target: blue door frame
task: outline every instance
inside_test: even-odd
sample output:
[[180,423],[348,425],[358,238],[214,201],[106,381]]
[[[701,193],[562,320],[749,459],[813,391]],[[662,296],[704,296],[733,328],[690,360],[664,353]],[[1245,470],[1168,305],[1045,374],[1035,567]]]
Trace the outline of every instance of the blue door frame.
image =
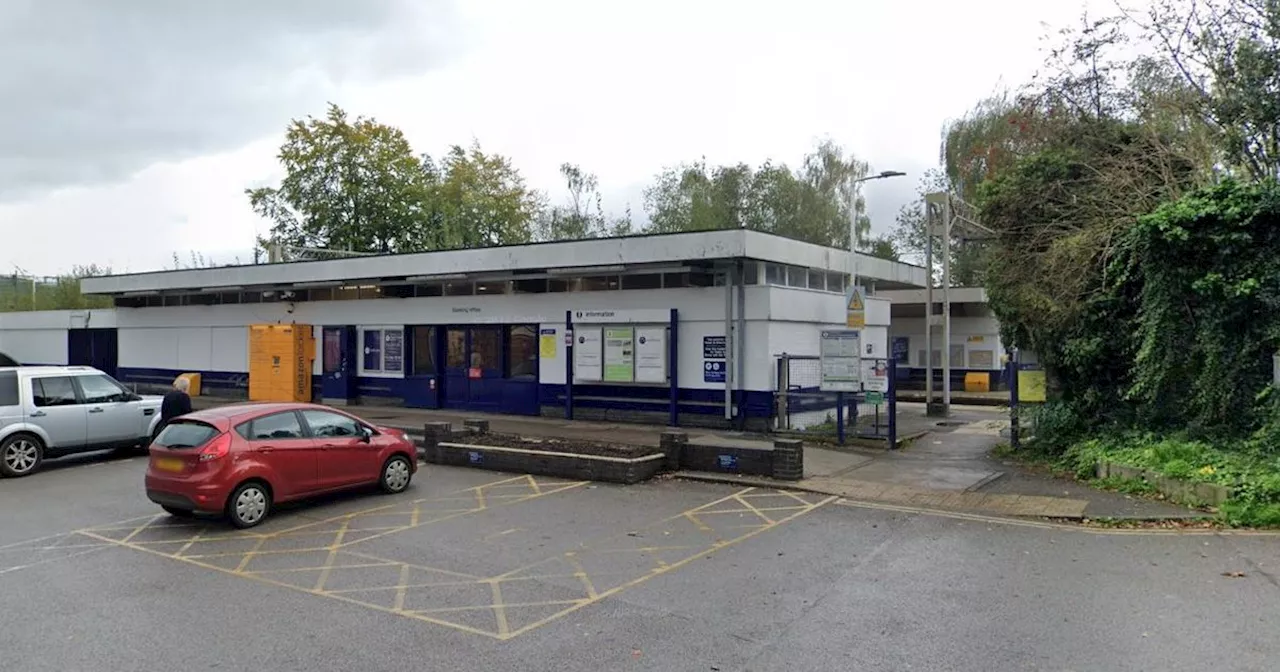
[[[483,325],[447,325],[439,328],[440,348],[438,362],[443,363],[443,377],[440,382],[440,403],[442,407],[484,412],[535,415],[539,413],[538,391],[539,387],[538,324],[518,325],[487,324]],[[521,330],[519,335],[528,337],[529,358],[521,362],[514,362],[510,346],[513,328]]]
[[[406,353],[405,372],[404,403],[406,407],[435,409],[441,407],[441,384],[440,367],[443,360],[442,348],[443,328],[433,325],[407,325],[405,336]],[[424,348],[431,352],[431,366],[427,372],[418,371],[419,350]]]
[[322,399],[348,403],[354,402],[358,395],[358,365],[357,330],[356,326],[325,326],[322,331],[321,359],[322,358],[320,394]]

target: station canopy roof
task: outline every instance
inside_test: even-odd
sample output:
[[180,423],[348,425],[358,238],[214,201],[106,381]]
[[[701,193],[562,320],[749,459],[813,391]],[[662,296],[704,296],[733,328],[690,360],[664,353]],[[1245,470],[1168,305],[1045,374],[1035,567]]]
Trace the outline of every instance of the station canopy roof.
[[[737,229],[666,234],[655,234],[442,251],[162,271],[83,278],[80,289],[87,294],[125,297],[161,294],[191,294],[264,289],[295,289],[361,285],[409,285],[442,281],[524,279],[576,275],[629,274],[711,270],[729,261],[750,260],[836,272],[848,271],[849,252],[753,230]],[[924,287],[925,273],[922,267],[858,254],[858,275],[883,289]]]

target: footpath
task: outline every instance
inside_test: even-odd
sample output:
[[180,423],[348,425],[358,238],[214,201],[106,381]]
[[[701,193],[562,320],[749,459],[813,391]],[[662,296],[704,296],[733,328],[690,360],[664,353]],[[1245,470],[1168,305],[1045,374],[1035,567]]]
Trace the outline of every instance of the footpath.
[[[912,438],[897,450],[839,446],[806,440],[804,451],[805,477],[799,481],[776,481],[765,478],[683,471],[674,475],[685,479],[807,491],[838,496],[851,501],[897,505],[936,510],[1034,518],[1077,519],[1099,517],[1141,519],[1193,518],[1207,515],[1188,508],[1093,489],[1084,485],[1039,474],[989,456],[991,449],[1005,440],[1000,436],[1008,417],[989,407],[953,407],[951,416],[940,422],[924,416],[924,404],[900,403],[898,422]],[[468,419],[486,419],[492,431],[532,437],[658,446],[665,426],[377,406],[361,406],[348,409],[372,422],[403,430],[419,438],[426,422],[447,422],[458,428]],[[770,436],[741,432],[684,428],[692,442],[727,445],[772,445]],[[230,403],[220,398],[201,397],[192,400],[197,409]]]

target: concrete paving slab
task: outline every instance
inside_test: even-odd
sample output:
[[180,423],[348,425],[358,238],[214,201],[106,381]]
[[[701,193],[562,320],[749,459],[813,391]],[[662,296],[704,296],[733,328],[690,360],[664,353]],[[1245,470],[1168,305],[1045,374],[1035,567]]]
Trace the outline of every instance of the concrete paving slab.
[[876,460],[845,473],[850,478],[859,480],[902,485],[926,489],[963,492],[980,486],[991,479],[999,476],[999,472],[988,470],[927,463],[892,462]]
[[806,447],[804,456],[805,478],[837,475],[848,472],[872,461],[872,457],[855,453],[810,447]]

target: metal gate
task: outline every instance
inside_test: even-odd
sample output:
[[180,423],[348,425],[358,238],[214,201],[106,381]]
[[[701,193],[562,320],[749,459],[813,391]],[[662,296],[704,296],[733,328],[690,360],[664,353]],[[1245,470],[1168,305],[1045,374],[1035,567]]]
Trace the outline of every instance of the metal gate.
[[776,357],[775,376],[775,430],[781,432],[798,432],[810,436],[828,436],[843,444],[848,437],[886,441],[889,448],[896,447],[896,361],[888,359],[888,372],[889,388],[880,403],[868,404],[868,392],[847,393],[822,391],[820,387],[821,378],[820,357],[810,355],[793,355],[784,353]]

